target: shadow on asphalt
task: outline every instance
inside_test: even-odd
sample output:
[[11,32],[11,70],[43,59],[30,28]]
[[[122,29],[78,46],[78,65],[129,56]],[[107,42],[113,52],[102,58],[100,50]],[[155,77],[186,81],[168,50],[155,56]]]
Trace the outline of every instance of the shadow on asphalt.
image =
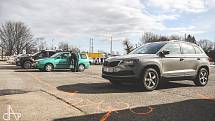
[[31,91],[25,91],[17,89],[3,89],[5,90],[0,90],[0,96],[9,95],[18,94],[22,94],[30,92]]
[[0,68],[0,70],[16,70],[21,68],[14,65],[6,64],[2,65],[1,63]]
[[[135,92],[140,92],[144,91],[143,87],[139,84],[125,84],[114,86],[116,85],[112,85],[109,83],[78,83],[76,84],[66,85],[58,86],[57,89],[61,91],[68,92],[72,92],[77,91],[77,93],[97,94],[100,93],[118,93]],[[174,88],[187,87],[191,87],[195,85],[186,84],[171,82],[164,82],[166,83],[161,83],[157,89],[155,90],[165,89]]]
[[179,102],[151,106],[153,109],[151,113],[149,112],[149,108],[147,107],[140,107],[129,109],[122,110],[115,112],[114,111],[109,115],[103,116],[108,113],[106,113],[92,114],[80,116],[70,117],[56,119],[53,121],[99,121],[102,117],[106,121],[211,121],[215,119],[215,102],[209,101],[210,100],[196,99],[190,99],[192,100],[187,100]]
[[[19,70],[15,70],[15,72],[43,72],[44,73],[46,71],[40,71],[37,69],[17,69]],[[73,72],[70,70],[65,70],[61,69],[63,70],[53,70],[52,72]],[[50,72],[46,72],[49,73],[50,73]]]

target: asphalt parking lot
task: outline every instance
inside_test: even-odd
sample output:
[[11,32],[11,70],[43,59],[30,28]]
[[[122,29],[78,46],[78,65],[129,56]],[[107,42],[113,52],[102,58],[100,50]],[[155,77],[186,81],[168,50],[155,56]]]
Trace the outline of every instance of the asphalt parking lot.
[[46,120],[51,121],[62,121],[66,120],[71,121],[113,121],[141,121],[139,120],[153,121],[211,121],[215,119],[215,67],[211,67],[209,83],[204,87],[195,87],[192,81],[182,81],[163,83],[157,90],[150,92],[143,91],[141,86],[137,84],[126,84],[119,86],[112,86],[108,81],[101,78],[101,66],[93,66],[84,72],[71,72],[67,70],[62,70],[51,72],[40,72],[34,69],[28,70],[20,69],[13,65],[9,65],[4,62],[0,62],[0,120],[9,119],[14,121],[18,119],[22,121],[42,121]]

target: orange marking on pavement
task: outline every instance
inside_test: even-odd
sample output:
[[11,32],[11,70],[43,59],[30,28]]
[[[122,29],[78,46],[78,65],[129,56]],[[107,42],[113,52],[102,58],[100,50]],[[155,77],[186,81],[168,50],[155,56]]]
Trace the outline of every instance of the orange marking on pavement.
[[97,109],[102,111],[107,112],[111,109],[109,108],[111,107],[112,111],[117,112],[118,114],[117,110],[126,109],[130,107],[128,103],[122,102],[116,102],[114,103],[119,105],[120,104],[125,104],[123,105],[125,106],[120,109],[118,108],[114,108],[113,106],[108,106],[108,108],[107,109],[103,108],[101,108],[101,104],[105,101],[100,101],[102,102],[97,105]]
[[109,107],[109,111],[104,115],[101,117],[100,121],[106,121],[111,115],[112,111],[111,107]]
[[76,95],[78,91],[73,91],[75,92],[70,92],[69,95],[72,96]]
[[215,102],[215,98],[213,98],[200,94],[196,94],[203,99],[209,100]]
[[[96,105],[96,109],[101,111],[105,111],[107,113],[101,117],[100,121],[105,121],[110,117],[112,112],[115,111],[113,112],[119,113],[116,111],[121,109],[119,109],[111,107],[113,106],[108,106],[108,109],[101,108],[101,106],[105,101],[103,100],[99,102],[94,102],[88,99],[85,100],[89,102],[89,104],[85,105],[80,105],[80,107],[82,107]],[[123,109],[129,108],[132,113],[139,115],[147,115],[153,112],[154,108],[150,107],[146,107],[150,110],[146,112],[140,112],[142,113],[136,112],[132,109],[131,108],[128,103],[122,102],[116,102],[116,104],[123,104],[126,106],[122,108]],[[48,83],[34,75],[30,73],[27,74],[30,75],[35,80],[48,86],[48,87],[56,89],[56,87]],[[71,100],[75,100],[79,99],[80,100],[76,103],[72,105],[77,105],[84,101],[84,99],[80,98],[75,98]],[[215,101],[215,99],[212,99],[206,96],[200,94],[198,95],[202,97],[202,98],[210,100]],[[71,96],[72,96],[76,95],[78,91],[74,91],[74,92],[67,93]]]
[[130,111],[135,114],[140,115],[148,115],[152,113],[154,109],[155,108],[153,108],[150,106],[146,108],[150,109],[146,112],[136,112],[132,109],[130,107]]

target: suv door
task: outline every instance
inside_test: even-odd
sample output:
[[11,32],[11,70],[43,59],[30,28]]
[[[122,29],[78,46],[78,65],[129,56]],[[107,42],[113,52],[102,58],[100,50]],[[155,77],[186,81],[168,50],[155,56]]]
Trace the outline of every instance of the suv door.
[[71,62],[70,57],[70,53],[63,53],[59,55],[59,58],[57,63],[56,64],[56,68],[59,69],[68,69],[70,65],[70,60]]
[[182,53],[183,62],[181,66],[184,68],[184,72],[185,76],[195,76],[195,75],[198,65],[199,61],[198,63],[198,58],[195,53],[196,53],[194,47],[191,45],[193,44],[181,43]]
[[162,66],[163,76],[166,77],[177,77],[184,76],[183,68],[181,66],[182,63],[181,58],[181,48],[179,44],[177,43],[169,43],[165,45],[162,50],[169,51],[169,54],[165,55],[166,56],[161,58]]

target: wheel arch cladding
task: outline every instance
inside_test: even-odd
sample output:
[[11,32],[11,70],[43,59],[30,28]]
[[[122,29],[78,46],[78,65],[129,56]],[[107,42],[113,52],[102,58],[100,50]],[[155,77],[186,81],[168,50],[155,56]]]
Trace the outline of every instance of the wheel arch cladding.
[[[142,73],[145,72],[146,69],[151,68],[155,69],[157,71],[159,78],[161,75],[161,71],[158,65],[152,64],[145,66],[142,68]],[[140,73],[142,78],[143,74]]]
[[208,72],[208,76],[209,74],[209,67],[207,65],[203,65],[198,68],[198,73],[201,68],[205,68]]

